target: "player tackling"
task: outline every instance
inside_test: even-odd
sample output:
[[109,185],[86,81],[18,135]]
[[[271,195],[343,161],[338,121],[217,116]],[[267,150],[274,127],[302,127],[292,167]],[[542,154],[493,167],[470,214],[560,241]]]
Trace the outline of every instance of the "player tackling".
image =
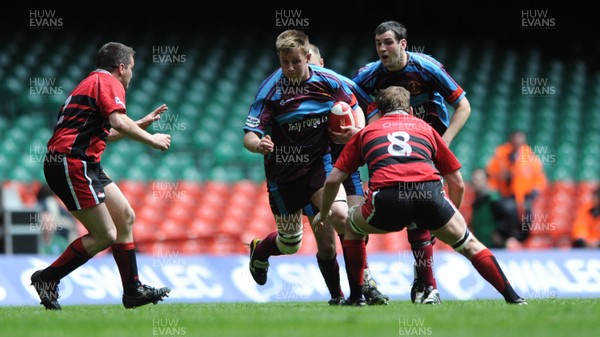
[[[375,100],[383,117],[363,129],[347,143],[325,183],[321,207],[315,221],[326,221],[339,187],[347,175],[366,163],[370,178],[366,202],[350,208],[344,243],[351,292],[347,302],[360,302],[363,297],[363,271],[366,259],[364,236],[370,233],[382,234],[401,231],[413,222],[418,226],[431,230],[434,235],[471,261],[476,270],[502,295],[507,303],[523,305],[528,303],[517,294],[504,274],[491,251],[486,247],[470,232],[462,215],[458,210],[464,195],[464,183],[459,170],[461,165],[439,134],[423,120],[412,116],[412,108],[410,104],[410,93],[402,87],[392,86],[380,90]],[[448,184],[449,201],[443,190],[442,176]]]

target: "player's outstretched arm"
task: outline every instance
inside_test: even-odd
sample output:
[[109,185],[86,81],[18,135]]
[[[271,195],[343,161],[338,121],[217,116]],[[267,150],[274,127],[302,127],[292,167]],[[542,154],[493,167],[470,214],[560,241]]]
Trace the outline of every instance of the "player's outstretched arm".
[[167,150],[170,146],[171,139],[170,135],[159,133],[151,134],[141,128],[132,120],[122,112],[117,111],[109,114],[109,120],[112,127],[121,134],[127,137],[145,144],[149,145],[154,148],[162,150]]
[[[150,113],[139,120],[135,122],[139,127],[145,130],[154,122],[160,119],[161,114],[168,110],[167,104],[162,104]],[[125,136],[121,134],[115,129],[111,127],[110,133],[108,136],[107,141],[115,141],[123,138]]]

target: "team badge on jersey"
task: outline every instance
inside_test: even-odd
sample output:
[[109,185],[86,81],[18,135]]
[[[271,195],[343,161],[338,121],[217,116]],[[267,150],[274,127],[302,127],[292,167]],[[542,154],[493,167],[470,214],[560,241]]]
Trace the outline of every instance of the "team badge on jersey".
[[115,103],[118,104],[123,105],[121,106],[125,107],[125,105],[120,99],[118,96],[115,96]]
[[422,87],[421,89],[421,84],[417,81],[411,81],[406,85],[406,89],[410,92],[411,95],[417,95],[421,93]]

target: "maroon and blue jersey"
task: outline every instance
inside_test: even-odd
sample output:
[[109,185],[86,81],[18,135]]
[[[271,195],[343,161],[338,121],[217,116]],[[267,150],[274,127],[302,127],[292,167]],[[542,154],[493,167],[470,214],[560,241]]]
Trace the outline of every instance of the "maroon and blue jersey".
[[393,86],[400,86],[406,88],[411,94],[410,101],[414,116],[424,120],[429,124],[441,135],[445,132],[450,122],[448,110],[445,103],[454,106],[467,94],[447,72],[441,63],[432,57],[421,53],[407,52],[408,58],[407,64],[402,70],[392,72],[385,68],[380,60],[368,64],[362,67],[351,79],[369,95],[376,95],[378,90]]
[[244,128],[244,132],[254,132],[261,136],[270,135],[275,147],[273,152],[265,156],[264,160],[266,177],[268,181],[278,184],[296,181],[308,173],[315,164],[322,165],[324,160],[330,160],[329,134],[327,128],[328,114],[336,101],[345,101],[355,110],[357,103],[356,98],[352,91],[340,75],[329,69],[310,65],[310,79],[303,81],[285,78],[280,67],[263,81],[250,108]]

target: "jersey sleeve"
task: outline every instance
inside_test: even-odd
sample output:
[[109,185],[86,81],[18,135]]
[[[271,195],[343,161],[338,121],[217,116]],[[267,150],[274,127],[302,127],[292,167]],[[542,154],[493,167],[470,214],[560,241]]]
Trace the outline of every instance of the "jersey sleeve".
[[338,88],[335,99],[337,101],[343,101],[349,104],[352,108],[354,110],[359,106],[358,101],[350,84],[342,75],[338,75],[339,83],[334,84],[332,80],[332,86],[335,87],[337,86]]
[[374,78],[373,74],[376,68],[374,62],[366,65],[362,67],[355,73],[351,79],[366,95],[374,95],[375,88],[374,87]]
[[112,77],[106,77],[101,75],[97,75],[97,91],[98,93],[96,103],[103,117],[108,118],[108,115],[116,111],[126,112],[125,90],[120,82]]
[[379,112],[379,111],[375,103],[371,97],[354,82],[351,79],[345,78],[345,81],[355,95],[359,105],[362,109],[365,116],[365,120],[367,121],[373,116]]
[[442,176],[451,173],[460,169],[462,165],[457,158],[448,147],[442,138],[435,130],[431,129],[431,133],[434,138],[435,142],[436,150],[433,160],[436,167]]
[[261,85],[261,88],[255,97],[255,99],[249,110],[246,121],[244,127],[244,131],[246,132],[250,131],[255,132],[261,135],[265,135],[265,130],[268,126],[270,122],[271,118],[273,114],[273,107],[269,103],[267,97],[269,90],[264,87],[264,85]]
[[440,93],[440,94],[448,104],[453,105],[457,104],[467,93],[462,89],[445,69],[442,64],[429,57],[426,58],[430,61],[423,63],[425,70],[431,78],[430,79],[434,90]]
[[362,137],[358,136],[363,132],[361,131],[352,137],[345,145],[339,157],[333,166],[346,173],[350,174],[365,164],[364,160],[362,156],[361,141]]

